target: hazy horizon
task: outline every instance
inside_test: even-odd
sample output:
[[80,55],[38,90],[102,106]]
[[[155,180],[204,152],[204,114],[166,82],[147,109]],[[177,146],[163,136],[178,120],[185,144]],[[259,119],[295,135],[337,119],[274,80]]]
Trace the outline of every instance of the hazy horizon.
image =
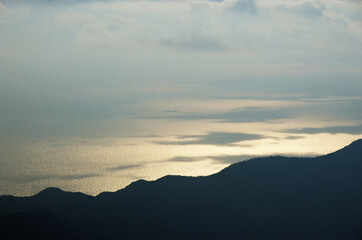
[[146,1],[110,0],[49,0],[25,1],[0,0],[0,194],[30,195],[50,186],[95,195],[104,191],[115,191],[138,179],[152,180],[170,174],[198,176],[216,172],[232,163],[258,156],[280,155],[291,156],[314,156],[333,152],[362,137],[362,1],[272,0],[197,0],[193,1],[161,0]]

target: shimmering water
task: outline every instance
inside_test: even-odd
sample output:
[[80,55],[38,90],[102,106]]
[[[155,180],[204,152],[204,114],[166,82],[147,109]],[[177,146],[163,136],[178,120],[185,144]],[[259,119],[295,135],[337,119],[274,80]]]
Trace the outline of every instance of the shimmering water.
[[[184,132],[188,134],[187,138],[183,135],[176,135],[168,137],[151,135],[145,136],[111,137],[77,138],[25,140],[18,142],[3,142],[1,146],[0,194],[26,195],[33,194],[49,186],[59,187],[65,190],[82,192],[95,195],[103,191],[116,191],[139,179],[153,180],[163,176],[171,174],[193,176],[208,175],[216,172],[232,163],[248,159],[257,156],[265,156],[278,154],[292,156],[311,156],[329,153],[338,149],[348,144],[362,135],[319,133],[320,134],[290,133],[279,132],[286,126],[291,127],[300,127],[308,121],[291,121],[287,123],[277,121],[268,123],[246,123],[242,124],[210,123],[203,122],[199,129],[195,127],[192,131],[184,122],[170,121],[170,125],[179,130],[184,128]],[[230,133],[234,134],[238,132],[254,134],[260,136],[250,140],[243,140],[240,135],[227,135],[231,125],[235,125]],[[210,136],[210,140],[201,141],[203,136]],[[208,134],[207,129],[215,134]],[[220,136],[226,138],[220,140]],[[224,132],[219,132],[224,128]],[[223,144],[224,139],[227,143]]]

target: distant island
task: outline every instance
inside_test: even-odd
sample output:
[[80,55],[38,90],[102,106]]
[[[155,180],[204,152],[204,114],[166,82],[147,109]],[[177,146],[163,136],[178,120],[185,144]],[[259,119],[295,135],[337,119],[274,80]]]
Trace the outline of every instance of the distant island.
[[311,158],[284,157],[276,156],[252,159],[234,164],[213,175],[202,177],[166,176],[155,181],[140,180],[117,192],[105,192],[93,197],[81,193],[65,192],[56,188],[48,188],[31,197],[0,196],[0,225],[1,239],[218,239],[274,239],[278,240],[315,239],[362,240],[362,138],[340,150],[327,155]]

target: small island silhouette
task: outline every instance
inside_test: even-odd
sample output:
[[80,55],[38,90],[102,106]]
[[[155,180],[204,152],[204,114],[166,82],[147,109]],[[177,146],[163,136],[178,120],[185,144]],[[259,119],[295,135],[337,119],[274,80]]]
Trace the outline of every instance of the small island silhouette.
[[166,176],[155,181],[140,180],[117,192],[105,192],[93,197],[81,193],[65,192],[56,188],[48,188],[31,197],[0,196],[0,227],[1,239],[178,239],[276,239],[280,240],[303,239],[325,239],[362,240],[362,138],[340,150],[327,155],[311,158],[284,157],[276,156],[252,159],[234,164],[213,175],[202,177]]

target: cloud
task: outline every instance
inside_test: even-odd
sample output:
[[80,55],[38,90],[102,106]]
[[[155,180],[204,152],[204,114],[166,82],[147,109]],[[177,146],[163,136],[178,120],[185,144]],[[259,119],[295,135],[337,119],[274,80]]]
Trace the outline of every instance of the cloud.
[[[144,114],[133,107],[140,102],[152,102],[156,97],[165,101],[176,99],[207,97],[215,95],[231,96],[230,92],[257,92],[262,93],[280,88],[279,92],[290,93],[296,89],[302,94],[316,91],[330,94],[348,88],[343,94],[351,94],[350,89],[359,94],[360,73],[354,74],[359,83],[345,84],[351,76],[333,74],[333,78],[343,78],[342,87],[331,85],[329,80],[322,86],[316,86],[313,80],[321,76],[311,76],[310,71],[360,70],[361,55],[360,50],[361,34],[360,21],[355,10],[345,3],[306,4],[286,4],[294,1],[228,1],[220,3],[198,5],[193,1],[152,2],[146,1],[100,1],[96,4],[84,4],[65,8],[54,6],[45,8],[31,7],[9,7],[5,9],[7,20],[0,23],[0,82],[0,135],[5,137],[20,136],[81,135],[100,129],[111,129],[110,122]],[[260,122],[293,117],[292,113],[285,110],[275,110],[255,108],[241,109],[223,113],[202,114],[183,114],[181,108],[177,114],[169,114],[165,118],[185,120],[190,119],[213,119],[223,122]],[[6,5],[12,2],[33,3],[94,3],[90,0],[17,1],[5,0]],[[257,16],[232,13],[225,3],[238,5],[241,11],[253,11],[258,8]],[[326,18],[326,13],[343,15],[345,25]],[[280,2],[285,5],[285,10],[269,5],[269,2]],[[283,84],[275,82],[285,72],[290,75],[283,76],[287,79]],[[317,17],[322,10],[324,15],[319,18],[313,17],[313,24],[306,19],[308,15]],[[173,89],[182,88],[173,92],[162,91],[168,87]],[[268,79],[261,83],[253,79]],[[353,109],[347,116],[358,113]],[[213,81],[219,81],[219,86],[213,85]],[[249,89],[253,82],[255,89]],[[180,51],[168,51],[175,48]],[[272,77],[267,75],[272,70]],[[249,80],[241,82],[242,78]]]
[[187,120],[200,120],[205,119],[216,120],[220,120],[220,122],[229,123],[254,122],[263,122],[272,120],[281,119],[292,118],[293,116],[290,110],[284,109],[270,109],[259,107],[245,107],[247,108],[237,109],[231,111],[223,113],[206,114],[199,113],[193,114],[173,115],[163,116],[160,118],[165,118]]
[[110,171],[122,171],[128,169],[137,168],[143,166],[140,164],[134,164],[132,165],[123,165],[116,167],[108,168],[105,170]]
[[54,176],[54,178],[62,180],[68,180],[68,181],[72,180],[76,180],[80,179],[89,178],[98,177],[102,175],[96,174],[79,174],[77,175],[68,175]]
[[107,2],[118,1],[116,0],[33,0],[29,1],[25,0],[1,0],[3,3],[11,5],[23,4],[30,5],[53,5],[57,6],[64,5],[72,5],[85,3],[102,2]]
[[283,11],[290,12],[294,14],[299,16],[310,17],[314,18],[315,17],[322,17],[323,13],[326,8],[326,6],[320,3],[306,2],[300,2],[302,3],[291,4],[287,4],[279,6],[278,9],[282,10]]
[[211,132],[205,135],[189,135],[179,136],[177,141],[163,141],[155,142],[159,144],[170,145],[220,145],[218,146],[232,145],[235,143],[245,141],[259,139],[264,137],[262,135],[250,134],[240,133],[220,132]]
[[211,156],[210,158],[219,163],[226,163],[231,164],[236,163],[238,162],[248,160],[257,157],[256,155],[223,155],[221,156]]
[[357,135],[362,134],[362,125],[355,125],[353,126],[335,126],[320,128],[307,128],[297,129],[287,130],[284,132],[293,133],[310,134],[327,133],[336,134],[341,133]]
[[173,162],[189,162],[202,161],[207,159],[207,157],[192,157],[178,156],[180,157],[175,157],[168,159],[168,161]]
[[255,1],[256,0],[238,0],[233,4],[231,5],[230,9],[239,12],[245,12],[256,13],[257,11],[257,7]]
[[172,38],[161,40],[161,45],[168,47],[174,48],[180,50],[185,50],[189,51],[194,50],[200,51],[215,50],[221,50],[225,48],[222,44],[220,40],[216,38],[205,36],[201,34],[191,34],[191,35],[177,39],[170,39]]
[[223,155],[219,156],[215,156],[195,157],[184,157],[186,156],[175,157],[168,159],[168,161],[173,162],[194,162],[208,160],[212,160],[217,163],[221,163],[226,164],[224,163],[231,164],[236,163],[238,162],[248,160],[258,156],[255,155]]
[[304,136],[292,135],[286,137],[283,139],[292,140],[301,139],[306,138]]
[[[61,180],[68,181],[84,179],[88,178],[92,178],[102,176],[98,174],[79,174],[59,175],[48,175],[44,174],[46,175],[34,175],[28,176],[14,177],[14,181],[20,183],[27,183],[45,180]],[[8,177],[7,180],[9,179]]]

